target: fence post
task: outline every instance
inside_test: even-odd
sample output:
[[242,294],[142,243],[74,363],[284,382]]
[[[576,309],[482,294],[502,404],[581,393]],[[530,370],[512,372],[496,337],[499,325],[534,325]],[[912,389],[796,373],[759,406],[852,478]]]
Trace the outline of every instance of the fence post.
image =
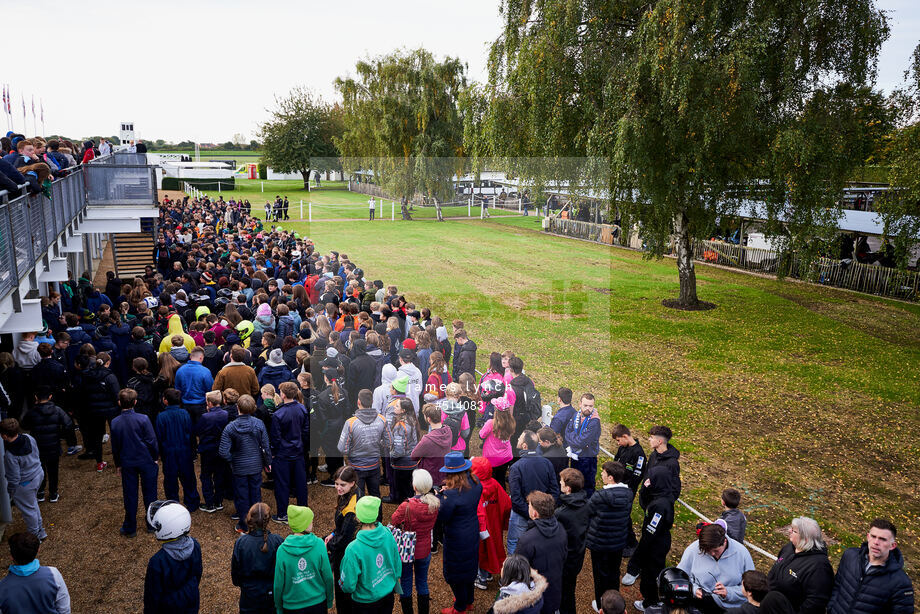
[[395,201],[391,201],[391,221],[395,221]]
[[312,201],[308,203],[308,211],[309,221],[312,222]]
[[522,210],[522,199],[523,198],[519,197],[518,210],[519,214]]
[[216,182],[218,183],[218,191],[220,194],[221,190],[221,185],[220,181]]
[[301,199],[300,204],[300,218],[302,221],[303,217],[303,199]]
[[261,192],[265,193],[264,192],[264,181],[263,181],[259,183],[261,184]]

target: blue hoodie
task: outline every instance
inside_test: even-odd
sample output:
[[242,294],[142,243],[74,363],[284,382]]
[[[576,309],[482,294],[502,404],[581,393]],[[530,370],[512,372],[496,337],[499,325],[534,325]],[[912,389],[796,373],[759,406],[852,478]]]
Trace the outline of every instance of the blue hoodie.
[[145,578],[144,591],[144,614],[198,614],[200,602],[199,586],[203,568],[200,544],[196,540],[186,535],[177,539],[164,543],[162,547],[149,561]]
[[199,362],[194,360],[190,360],[176,371],[175,378],[175,387],[182,392],[182,402],[188,404],[202,404],[206,401],[205,396],[207,392],[211,391],[214,381],[209,369]]
[[41,566],[37,558],[30,563],[23,565],[13,565],[9,566],[10,574],[0,581],[0,610],[6,614],[33,614],[37,612],[59,613],[70,612],[70,596],[62,576],[57,568],[48,566]]

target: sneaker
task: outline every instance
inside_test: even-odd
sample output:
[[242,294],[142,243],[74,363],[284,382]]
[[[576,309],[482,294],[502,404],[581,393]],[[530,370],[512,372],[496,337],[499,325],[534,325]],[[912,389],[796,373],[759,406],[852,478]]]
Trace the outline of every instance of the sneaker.
[[136,531],[132,532],[127,532],[123,527],[119,529],[119,534],[127,538],[133,538],[137,535]]
[[329,487],[333,487],[335,486],[335,482],[334,480],[330,478],[331,479],[325,479],[319,482],[323,486]]
[[108,466],[107,462],[103,461],[96,464],[96,471],[101,473]]
[[315,475],[313,476],[308,477],[307,484],[309,485],[318,483],[318,479]]
[[224,509],[222,502],[218,502],[213,506],[214,511],[219,511]]
[[640,612],[644,612],[645,610],[645,606],[644,606],[642,601],[641,600],[638,600],[634,601],[634,608]]
[[488,590],[488,584],[486,580],[477,576],[477,577],[474,581],[474,587],[480,590]]
[[231,515],[231,519],[234,520],[239,521],[240,518],[238,514],[234,513]]
[[105,443],[109,442],[109,440],[110,438],[108,433],[105,433],[103,437],[102,442]]
[[235,528],[236,533],[241,534],[246,534],[247,532],[246,530],[238,526]]
[[78,453],[83,450],[83,446],[81,445],[76,445],[74,446],[70,446],[67,451],[67,456],[71,456]]
[[621,584],[625,586],[630,586],[634,584],[638,577],[629,573],[626,573],[621,580]]
[[59,493],[53,493],[50,497],[50,501],[51,503],[55,503],[59,501],[60,497]]
[[45,494],[42,492],[38,493],[37,494],[37,501],[40,502],[44,502],[45,500]]
[[287,515],[280,516],[276,514],[272,514],[271,519],[272,521],[280,524],[288,524],[288,519]]
[[199,507],[200,510],[205,512],[208,513],[212,513],[216,512],[216,508],[214,505],[202,504]]
[[328,472],[328,465],[326,464],[322,464],[317,467],[317,470],[321,472]]
[[596,600],[592,600],[591,605],[592,611],[596,612],[600,611],[598,609]]

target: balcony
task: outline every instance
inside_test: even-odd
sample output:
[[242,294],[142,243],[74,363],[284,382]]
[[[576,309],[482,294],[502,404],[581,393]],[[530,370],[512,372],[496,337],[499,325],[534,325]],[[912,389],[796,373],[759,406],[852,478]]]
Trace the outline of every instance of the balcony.
[[42,328],[40,296],[47,294],[56,282],[66,281],[70,270],[76,276],[91,269],[110,233],[140,232],[142,218],[156,218],[158,214],[155,169],[147,163],[145,154],[117,154],[104,157],[79,167],[51,184],[51,198],[41,194],[12,197],[5,191],[0,191],[0,334],[34,331]]

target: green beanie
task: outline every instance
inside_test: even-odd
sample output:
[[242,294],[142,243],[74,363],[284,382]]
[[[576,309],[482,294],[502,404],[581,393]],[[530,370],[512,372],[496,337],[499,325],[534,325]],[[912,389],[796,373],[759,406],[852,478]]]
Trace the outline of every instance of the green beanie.
[[404,393],[406,392],[409,382],[409,377],[405,375],[397,379],[392,382],[393,387],[397,392]]
[[293,505],[289,505],[287,511],[288,519],[288,523],[293,533],[302,533],[307,531],[313,522],[314,518],[314,512],[308,507]]
[[364,496],[357,501],[356,506],[356,514],[357,520],[363,523],[370,524],[377,521],[381,503],[381,498],[374,496]]

